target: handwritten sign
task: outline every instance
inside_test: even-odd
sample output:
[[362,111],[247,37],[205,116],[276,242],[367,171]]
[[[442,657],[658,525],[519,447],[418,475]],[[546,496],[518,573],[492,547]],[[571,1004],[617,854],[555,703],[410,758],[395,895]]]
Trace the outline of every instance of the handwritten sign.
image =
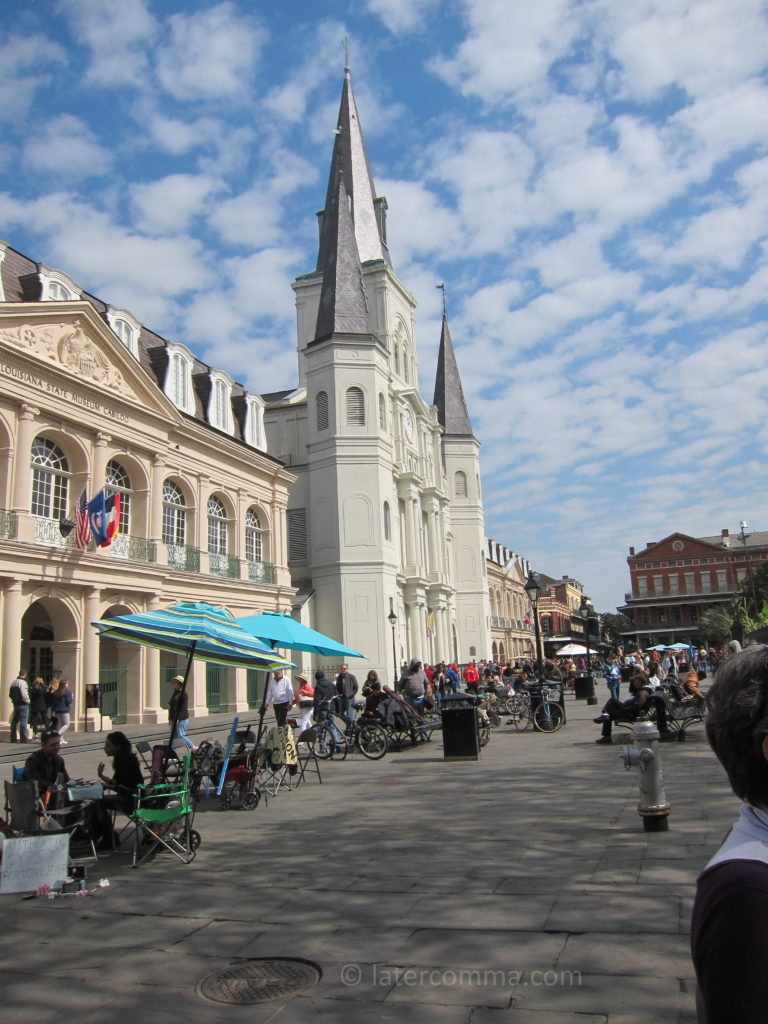
[[0,893],[32,892],[44,885],[52,886],[58,881],[66,879],[68,868],[68,851],[70,838],[68,834],[52,835],[5,839],[2,849],[2,866],[0,870]]

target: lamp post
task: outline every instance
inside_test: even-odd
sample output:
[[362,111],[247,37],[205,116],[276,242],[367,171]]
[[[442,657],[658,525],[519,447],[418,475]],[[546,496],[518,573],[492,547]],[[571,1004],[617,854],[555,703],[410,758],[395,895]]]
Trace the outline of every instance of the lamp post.
[[750,562],[748,554],[746,529],[748,529],[748,525],[746,521],[740,521],[740,528],[741,538],[744,550],[746,576],[749,578],[751,586],[755,617],[757,617],[759,610],[757,604],[757,598],[754,580],[752,576]]
[[396,691],[399,678],[397,667],[396,644],[395,630],[397,621],[397,617],[392,608],[387,618],[388,618],[392,631],[393,664],[394,680],[394,688]]
[[594,695],[594,683],[591,670],[590,631],[590,620],[595,618],[594,608],[591,601],[583,594],[579,610],[584,622],[587,673],[585,683],[586,698],[588,705],[593,705],[597,703],[597,699]]
[[524,588],[533,608],[537,664],[537,678],[540,684],[542,681],[542,668],[543,662],[540,627],[538,612],[538,602],[541,590],[540,585],[536,579],[532,570],[530,570],[528,578]]

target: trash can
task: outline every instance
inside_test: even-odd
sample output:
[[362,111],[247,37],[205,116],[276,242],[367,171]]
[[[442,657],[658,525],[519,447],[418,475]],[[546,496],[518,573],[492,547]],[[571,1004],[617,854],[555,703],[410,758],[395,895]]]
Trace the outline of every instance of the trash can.
[[575,698],[579,700],[587,700],[590,705],[596,703],[593,677],[586,673],[576,677],[575,682]]
[[476,706],[477,698],[472,694],[458,693],[444,696],[441,709],[441,718],[444,756],[444,760],[479,760],[480,747],[478,720]]

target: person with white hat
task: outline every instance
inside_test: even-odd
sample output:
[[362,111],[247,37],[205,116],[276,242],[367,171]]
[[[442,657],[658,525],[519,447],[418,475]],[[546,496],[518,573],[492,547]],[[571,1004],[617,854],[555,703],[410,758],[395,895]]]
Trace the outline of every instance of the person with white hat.
[[170,723],[175,721],[175,728],[172,740],[179,737],[191,751],[195,750],[193,743],[186,735],[189,722],[187,691],[183,689],[184,679],[183,675],[177,675],[171,680],[173,687],[173,692],[170,697],[168,710]]

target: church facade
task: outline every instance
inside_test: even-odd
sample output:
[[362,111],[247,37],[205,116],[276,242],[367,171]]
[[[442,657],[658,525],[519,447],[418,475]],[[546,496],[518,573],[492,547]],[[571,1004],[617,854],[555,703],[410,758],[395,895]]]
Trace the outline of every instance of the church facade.
[[490,652],[489,604],[478,442],[471,427],[447,320],[443,320],[434,396],[430,404],[419,394],[414,299],[394,270],[387,243],[386,200],[376,196],[348,70],[345,75],[324,209],[320,212],[317,267],[293,281],[297,312],[299,384],[296,389],[265,396],[265,430],[269,446],[296,476],[288,504],[288,560],[295,588],[294,613],[305,622],[362,652],[383,679],[392,678],[410,656],[426,662],[487,657]]

